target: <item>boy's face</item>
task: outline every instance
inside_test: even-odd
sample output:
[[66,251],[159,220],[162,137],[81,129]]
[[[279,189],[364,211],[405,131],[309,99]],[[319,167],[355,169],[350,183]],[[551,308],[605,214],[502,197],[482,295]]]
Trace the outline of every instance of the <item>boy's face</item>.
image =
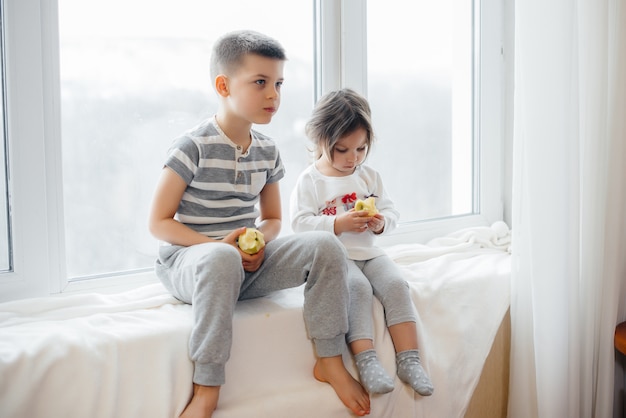
[[224,98],[227,111],[251,123],[260,124],[266,124],[270,122],[272,117],[278,110],[280,103],[280,92],[283,80],[284,61],[265,57],[253,54],[249,54],[243,58],[242,63],[235,72],[227,76],[228,88],[228,95]]

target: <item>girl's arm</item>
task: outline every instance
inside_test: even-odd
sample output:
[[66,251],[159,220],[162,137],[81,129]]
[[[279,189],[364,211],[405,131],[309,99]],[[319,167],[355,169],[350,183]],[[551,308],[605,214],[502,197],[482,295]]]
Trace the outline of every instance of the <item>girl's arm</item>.
[[316,192],[313,183],[307,175],[301,175],[290,197],[290,205],[291,225],[294,232],[301,232],[319,230],[334,233],[334,224],[335,216],[323,216],[319,215],[319,211]]
[[343,213],[340,215],[333,214],[323,215],[319,215],[319,199],[316,193],[316,189],[311,178],[305,175],[300,177],[291,196],[291,224],[294,232],[300,232],[316,230],[320,230],[329,232],[335,235],[340,235],[345,232],[365,232],[367,223],[373,218],[367,216],[367,211],[361,211],[357,212],[353,211]]
[[[379,173],[376,173],[374,195],[380,196],[376,200],[377,209],[384,218],[384,225],[382,230],[376,232],[377,234],[384,233],[388,233],[392,231],[396,228],[399,218],[399,213],[396,209],[394,203],[386,192],[383,183],[382,178]],[[374,230],[378,229],[372,224]],[[374,219],[374,223],[376,223],[376,219]]]

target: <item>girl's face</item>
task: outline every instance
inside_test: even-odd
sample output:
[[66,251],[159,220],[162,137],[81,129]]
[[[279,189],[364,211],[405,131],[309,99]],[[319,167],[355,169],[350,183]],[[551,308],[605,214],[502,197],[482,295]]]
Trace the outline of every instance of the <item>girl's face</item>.
[[366,130],[362,128],[358,129],[338,140],[332,150],[332,161],[326,153],[322,158],[324,165],[338,176],[344,176],[352,174],[357,166],[363,163],[367,155],[368,146],[367,145],[367,134]]

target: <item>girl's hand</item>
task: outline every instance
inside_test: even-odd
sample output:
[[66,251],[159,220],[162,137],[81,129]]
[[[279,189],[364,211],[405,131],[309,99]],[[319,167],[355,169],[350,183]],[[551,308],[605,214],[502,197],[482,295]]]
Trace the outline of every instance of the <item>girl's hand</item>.
[[344,232],[365,232],[368,228],[368,224],[373,218],[368,215],[368,211],[357,211],[351,210],[340,215],[335,218],[335,233],[338,235]]
[[371,219],[367,225],[370,230],[376,234],[380,234],[384,230],[385,220],[383,215],[379,213],[378,213],[371,217]]

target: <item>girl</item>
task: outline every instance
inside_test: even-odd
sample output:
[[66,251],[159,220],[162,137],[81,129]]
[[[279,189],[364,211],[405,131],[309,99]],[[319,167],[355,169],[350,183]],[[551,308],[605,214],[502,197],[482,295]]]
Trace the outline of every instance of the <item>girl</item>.
[[[422,396],[432,395],[433,386],[421,364],[417,342],[416,315],[409,293],[409,287],[397,265],[374,242],[375,236],[392,230],[397,225],[398,213],[384,191],[381,177],[375,170],[363,164],[368,155],[373,139],[370,108],[366,99],[350,89],[344,89],[327,94],[319,100],[306,127],[306,133],[315,145],[316,161],[300,175],[291,198],[292,229],[296,232],[320,230],[333,232],[346,247],[349,259],[349,280],[350,298],[349,317],[350,329],[346,338],[354,357],[362,385],[371,395],[393,391],[394,383],[380,363],[374,350],[371,311],[372,293],[379,299],[385,309],[385,318],[396,352],[397,376]],[[378,213],[372,215],[366,210],[354,210],[355,201],[374,197]]]

